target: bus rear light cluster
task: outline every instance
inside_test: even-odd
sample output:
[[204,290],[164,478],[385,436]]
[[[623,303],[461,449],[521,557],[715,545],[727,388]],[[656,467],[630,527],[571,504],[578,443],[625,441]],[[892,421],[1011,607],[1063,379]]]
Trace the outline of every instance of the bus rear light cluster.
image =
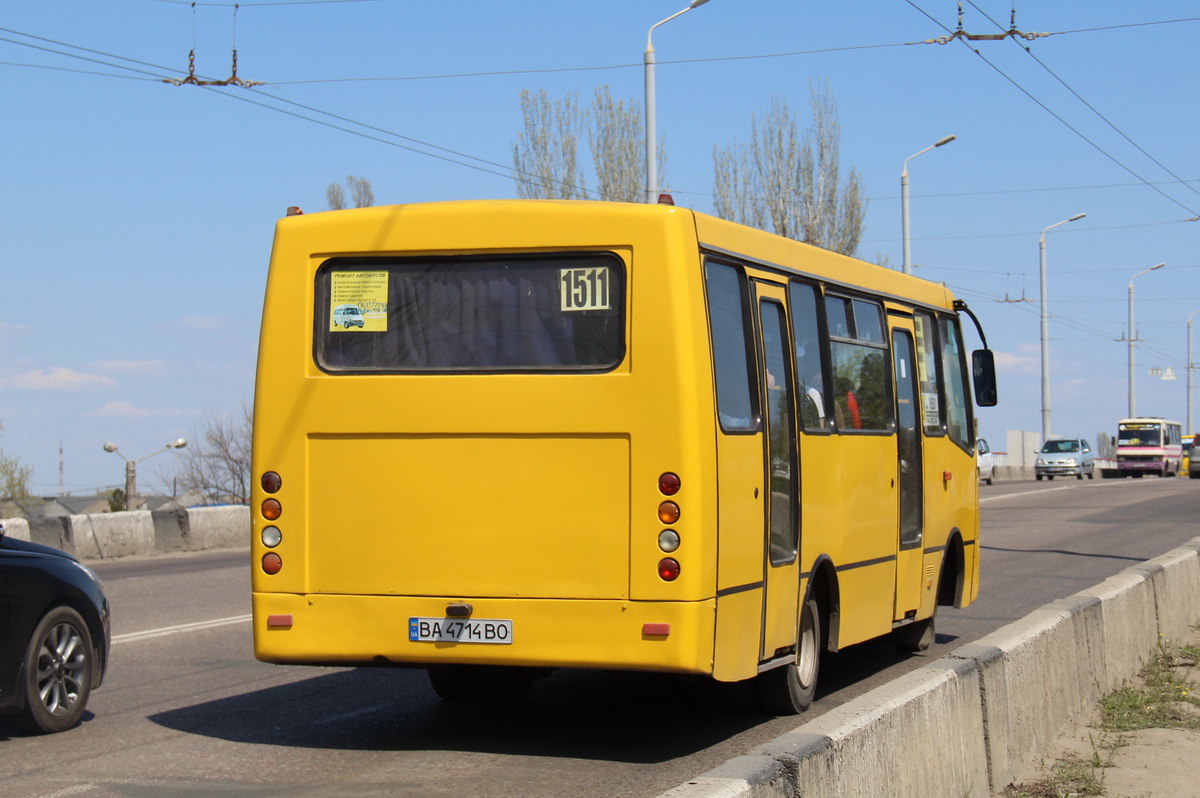
[[[268,521],[276,521],[281,517],[283,509],[280,501],[272,496],[264,500],[261,505],[261,516]],[[282,541],[282,531],[276,526],[272,524],[263,528],[260,534],[260,539],[263,545],[272,549],[278,546]],[[282,480],[279,474],[273,471],[263,473],[259,483],[266,494],[276,494],[282,487]],[[271,575],[278,573],[282,568],[282,557],[272,550],[263,556],[261,562],[261,567],[264,573]]]
[[[672,500],[660,502],[657,513],[659,521],[668,527],[677,524],[681,515],[681,509],[678,503]],[[665,553],[673,553],[681,546],[680,534],[673,528],[661,529],[657,539],[660,550]],[[665,557],[658,562],[657,571],[660,579],[670,582],[677,579],[681,570],[680,562],[673,557]],[[658,490],[665,496],[674,496],[681,490],[681,479],[677,474],[670,472],[661,474],[658,480]]]

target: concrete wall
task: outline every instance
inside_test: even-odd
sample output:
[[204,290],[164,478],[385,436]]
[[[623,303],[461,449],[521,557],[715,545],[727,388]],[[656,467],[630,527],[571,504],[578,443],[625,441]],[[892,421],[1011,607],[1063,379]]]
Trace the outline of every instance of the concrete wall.
[[665,793],[659,798],[873,798],[880,795],[983,796],[1001,793],[1070,721],[1091,710],[1099,698],[1133,677],[1155,651],[1161,637],[1178,639],[1200,618],[1200,537],[1185,546],[1126,570],[1092,588],[1046,606],[943,658],[855,699],[754,750]]
[[250,519],[248,506],[221,506],[159,512],[139,511],[59,517],[30,522],[23,519],[3,519],[6,534],[14,538],[33,541],[69,552],[83,560],[99,560],[131,556],[227,548],[248,547],[250,540]]

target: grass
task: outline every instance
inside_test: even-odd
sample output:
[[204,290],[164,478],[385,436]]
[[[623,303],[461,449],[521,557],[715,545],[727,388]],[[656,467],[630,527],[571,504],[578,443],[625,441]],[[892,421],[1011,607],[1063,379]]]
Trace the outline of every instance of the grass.
[[1102,728],[1107,731],[1121,732],[1150,728],[1180,728],[1200,730],[1200,686],[1195,681],[1195,669],[1200,658],[1200,646],[1174,646],[1161,639],[1153,660],[1142,669],[1138,685],[1126,685],[1101,699]]
[[1091,738],[1092,752],[1087,758],[1072,754],[1043,764],[1044,777],[1038,781],[1009,785],[1002,794],[1003,798],[1072,798],[1076,796],[1105,796],[1104,769],[1112,765],[1116,752],[1128,742],[1122,733],[1151,728],[1200,729],[1200,685],[1197,680],[1200,645],[1179,645],[1161,638],[1152,659],[1143,668],[1134,684],[1127,684],[1102,698],[1099,704],[1101,736]]
[[1045,777],[1037,781],[1007,787],[1003,794],[1004,798],[1064,798],[1078,796],[1104,796],[1103,769],[1111,765],[1112,759],[1122,743],[1110,745],[1093,740],[1094,751],[1090,757],[1084,758],[1072,754],[1054,761]]

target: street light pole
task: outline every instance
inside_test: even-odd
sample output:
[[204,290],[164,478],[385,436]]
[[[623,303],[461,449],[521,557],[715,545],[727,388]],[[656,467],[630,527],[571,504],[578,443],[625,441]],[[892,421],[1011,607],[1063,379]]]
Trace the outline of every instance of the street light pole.
[[658,199],[658,186],[657,173],[655,71],[655,53],[652,42],[652,34],[656,28],[709,1],[707,0],[692,0],[687,7],[652,26],[648,32],[646,49],[644,55],[644,67],[646,118],[645,126],[646,138],[645,146],[646,152],[646,169],[647,203],[654,204]]
[[930,150],[944,145],[956,139],[954,134],[941,139],[934,144],[927,147],[904,160],[901,179],[902,221],[902,250],[903,270],[904,274],[912,274],[912,266],[910,252],[909,212],[909,185],[908,162],[920,155]]
[[1133,275],[1130,279],[1128,289],[1128,324],[1129,330],[1128,353],[1128,418],[1136,418],[1135,356],[1134,331],[1134,278],[1146,273],[1162,268],[1166,263],[1160,263],[1155,266],[1141,271]]
[[1194,369],[1192,357],[1192,327],[1193,323],[1192,316],[1200,312],[1200,308],[1189,313],[1187,324],[1187,354],[1185,366],[1187,373],[1186,419],[1187,427],[1184,434],[1192,434],[1196,432],[1193,424],[1193,415],[1192,392],[1193,388],[1192,375]]
[[1041,325],[1040,333],[1041,343],[1041,365],[1042,437],[1043,443],[1049,440],[1051,435],[1051,416],[1049,362],[1046,251],[1046,232],[1055,227],[1084,218],[1087,214],[1081,213],[1064,220],[1043,228],[1039,242]]
[[163,448],[137,459],[129,459],[119,452],[117,445],[111,442],[106,442],[103,446],[104,451],[116,454],[125,461],[125,510],[131,510],[135,505],[133,500],[136,494],[136,470],[137,464],[167,450],[186,447],[187,441],[182,437],[166,444]]

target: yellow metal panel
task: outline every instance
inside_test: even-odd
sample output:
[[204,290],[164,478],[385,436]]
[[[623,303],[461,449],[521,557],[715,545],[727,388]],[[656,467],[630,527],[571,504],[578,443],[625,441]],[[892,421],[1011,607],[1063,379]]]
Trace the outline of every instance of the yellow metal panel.
[[[309,442],[309,554],[312,592],[373,594],[601,598],[627,598],[629,558],[629,440],[623,436],[314,436]],[[582,493],[606,497],[603,502],[587,502]]]
[[760,635],[763,593],[760,588],[722,596],[716,600],[716,630],[715,657],[713,675],[718,681],[737,681],[750,678],[756,674],[759,660]]
[[[342,664],[472,664],[625,669],[711,675],[714,628],[714,603],[482,599],[473,601],[473,618],[512,620],[514,641],[509,645],[411,642],[408,630],[410,617],[444,617],[447,599],[354,595],[302,595],[253,593],[255,652],[260,660],[282,663],[332,662]],[[669,634],[645,634],[646,623],[669,625]],[[290,616],[290,626],[268,627],[268,617]]]

